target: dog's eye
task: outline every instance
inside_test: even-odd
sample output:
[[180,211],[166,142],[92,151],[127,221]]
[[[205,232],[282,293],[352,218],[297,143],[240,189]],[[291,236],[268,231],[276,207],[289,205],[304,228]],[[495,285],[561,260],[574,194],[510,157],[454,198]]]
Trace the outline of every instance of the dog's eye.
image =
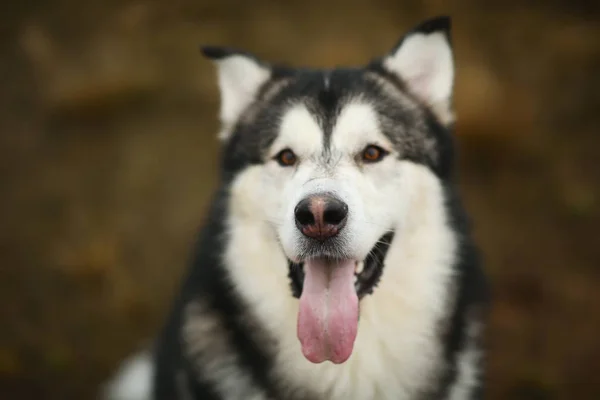
[[297,159],[297,158],[293,151],[289,149],[285,149],[281,151],[275,156],[275,159],[279,164],[280,165],[285,167],[292,166],[296,163]]
[[368,163],[372,163],[380,161],[389,153],[381,148],[377,146],[373,145],[369,145],[363,150],[362,155],[362,161]]

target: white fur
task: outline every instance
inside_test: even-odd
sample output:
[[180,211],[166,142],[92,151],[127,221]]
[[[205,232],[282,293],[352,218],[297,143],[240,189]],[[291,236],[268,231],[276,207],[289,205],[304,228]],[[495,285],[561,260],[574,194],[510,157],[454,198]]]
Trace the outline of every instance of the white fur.
[[384,67],[401,78],[407,85],[410,91],[433,110],[444,123],[450,123],[453,119],[450,104],[454,80],[454,65],[451,46],[443,32],[435,32],[430,34],[414,33],[406,37],[398,49],[384,59]]
[[[439,181],[428,169],[410,162],[396,160],[392,155],[377,164],[361,165],[356,163],[356,153],[365,145],[374,141],[385,147],[385,138],[379,131],[371,109],[366,104],[354,103],[341,113],[332,137],[333,165],[322,165],[318,156],[320,150],[311,133],[315,126],[298,107],[290,118],[296,122],[295,129],[307,128],[310,144],[299,154],[300,163],[296,170],[279,167],[275,164],[250,167],[238,176],[232,187],[231,212],[228,222],[230,239],[224,261],[230,271],[233,283],[264,325],[278,341],[278,350],[272,374],[284,377],[301,388],[306,387],[331,400],[408,399],[427,387],[438,371],[443,355],[435,332],[447,309],[452,266],[455,258],[456,239],[446,219],[442,189]],[[357,257],[363,256],[388,229],[395,228],[396,234],[387,256],[383,278],[373,295],[365,297],[360,303],[361,315],[354,351],[348,361],[340,365],[330,363],[312,364],[302,355],[296,332],[298,301],[290,295],[286,257],[278,240],[280,232],[295,224],[289,211],[307,190],[321,190],[324,186],[342,196],[349,205],[350,213],[347,236]],[[280,145],[292,145],[295,136],[284,123]],[[283,236],[283,249],[293,254],[296,247]]]
[[473,389],[479,382],[479,369],[478,365],[481,357],[481,352],[476,343],[476,339],[479,334],[480,327],[478,323],[474,322],[470,322],[468,329],[467,344],[458,357],[458,375],[455,383],[451,386],[450,391],[449,400],[461,400],[466,398],[471,393]]
[[392,144],[386,136],[381,133],[376,112],[370,104],[355,100],[344,107],[339,116],[336,124],[332,132],[332,144],[334,149],[355,153],[360,152],[366,144],[375,144],[388,149],[392,149]]
[[[271,147],[270,155],[273,156],[281,150],[285,148],[291,148],[300,157],[305,158],[309,155],[321,151],[323,144],[323,134],[321,129],[316,120],[303,104],[297,104],[288,109],[282,119],[279,130],[280,132],[277,138]],[[282,168],[278,167],[274,170],[280,172]]]
[[216,61],[218,68],[218,77],[221,101],[220,116],[223,127],[218,137],[223,140],[228,138],[234,125],[241,115],[244,110],[254,101],[257,91],[269,78],[271,73],[269,69],[261,65],[249,57],[242,55],[233,55]]
[[151,357],[148,352],[141,352],[131,357],[123,363],[114,378],[110,381],[105,389],[103,398],[106,400],[149,400],[151,395],[151,382],[153,371],[153,367]]

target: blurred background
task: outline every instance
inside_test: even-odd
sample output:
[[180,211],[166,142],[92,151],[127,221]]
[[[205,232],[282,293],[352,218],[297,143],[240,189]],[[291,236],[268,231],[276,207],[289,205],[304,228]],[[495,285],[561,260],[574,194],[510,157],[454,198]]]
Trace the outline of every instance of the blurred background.
[[404,32],[422,20],[444,12],[453,15],[457,76],[455,102],[458,116],[460,182],[493,283],[495,300],[489,339],[489,399],[600,399],[600,287],[600,110],[600,4],[575,0],[477,2],[473,0],[431,1],[267,1],[135,0],[22,0],[3,4],[0,14],[0,322],[0,399],[91,399],[120,361],[151,339],[167,312],[216,182],[218,92],[214,67],[199,55],[198,44],[221,44],[244,48],[269,60],[314,67],[364,63],[390,49]]

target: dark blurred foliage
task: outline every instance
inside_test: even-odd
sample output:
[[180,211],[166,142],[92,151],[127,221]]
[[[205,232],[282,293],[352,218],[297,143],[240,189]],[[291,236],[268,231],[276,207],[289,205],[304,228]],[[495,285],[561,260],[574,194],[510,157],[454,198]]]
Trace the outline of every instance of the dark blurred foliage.
[[0,399],[89,399],[122,359],[151,338],[165,316],[216,182],[217,87],[213,66],[198,55],[199,43],[223,44],[246,48],[267,59],[311,66],[363,63],[388,50],[405,30],[423,19],[443,12],[453,15],[457,72],[456,99],[461,183],[494,286],[495,302],[489,334],[490,399],[600,399],[600,311],[599,268],[600,260],[600,112],[600,5],[581,1],[391,1],[213,1],[22,0],[3,4],[0,14],[0,300]]

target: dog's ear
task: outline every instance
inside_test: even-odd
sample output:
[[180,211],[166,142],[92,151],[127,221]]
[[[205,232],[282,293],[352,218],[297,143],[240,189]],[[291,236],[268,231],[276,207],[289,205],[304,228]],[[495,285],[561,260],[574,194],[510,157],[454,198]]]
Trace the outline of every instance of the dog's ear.
[[410,92],[431,109],[444,124],[452,123],[453,118],[451,105],[454,80],[454,65],[451,38],[451,19],[447,16],[441,16],[423,22],[408,32],[397,44],[394,49],[381,60],[381,64],[384,69],[400,78]]
[[203,55],[215,62],[218,72],[218,80],[221,98],[220,115],[222,126],[219,138],[225,141],[229,136],[234,126],[243,112],[254,100],[260,88],[271,76],[271,70],[269,66],[259,60],[254,56],[245,52],[234,49],[220,47],[204,46],[201,50]]

